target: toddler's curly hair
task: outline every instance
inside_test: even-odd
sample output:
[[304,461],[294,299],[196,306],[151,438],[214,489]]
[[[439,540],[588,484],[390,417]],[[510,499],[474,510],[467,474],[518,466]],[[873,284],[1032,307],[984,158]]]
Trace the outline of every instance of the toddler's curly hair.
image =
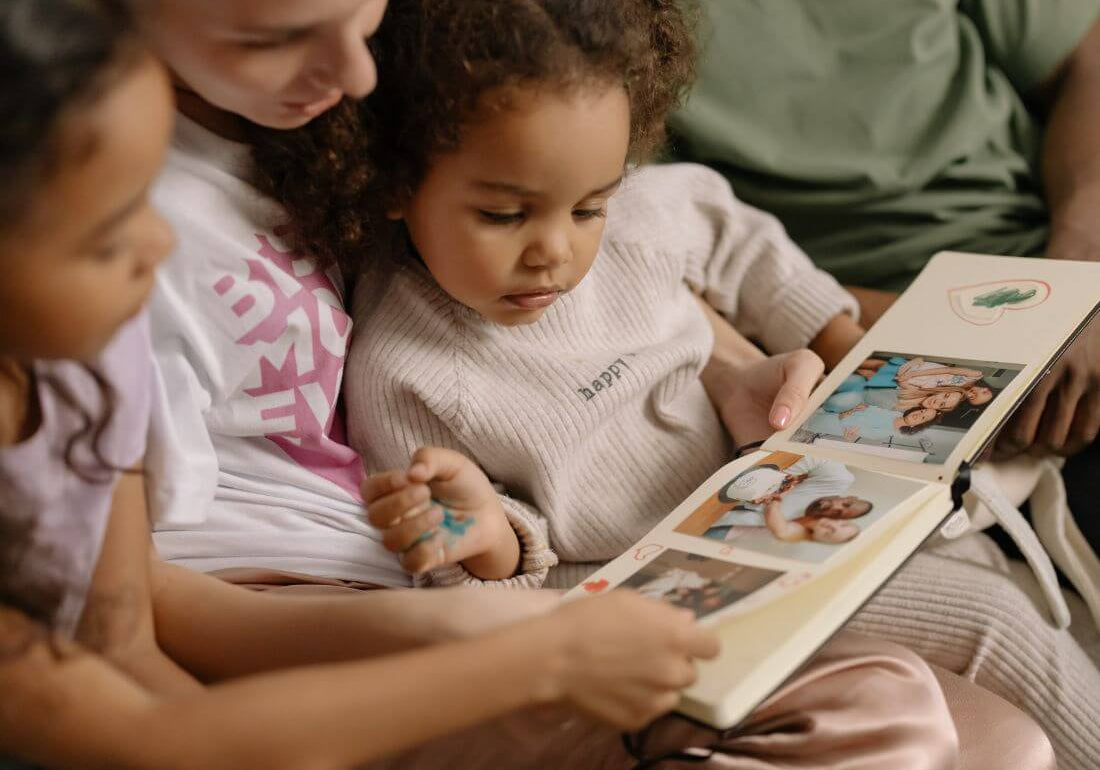
[[379,67],[379,87],[360,104],[348,100],[303,128],[286,133],[258,129],[252,144],[261,188],[285,205],[289,218],[287,233],[292,244],[322,262],[355,272],[370,241],[370,217],[407,201],[421,183],[435,157],[457,148],[470,121],[486,109],[507,109],[510,89],[529,87],[567,89],[622,84],[632,105],[629,162],[645,162],[664,144],[667,114],[677,105],[694,77],[696,6],[688,0],[394,0],[370,45]]

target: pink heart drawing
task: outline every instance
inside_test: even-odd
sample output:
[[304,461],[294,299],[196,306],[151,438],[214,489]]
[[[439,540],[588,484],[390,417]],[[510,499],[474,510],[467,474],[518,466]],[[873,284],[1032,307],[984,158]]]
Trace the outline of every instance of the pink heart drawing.
[[634,558],[638,561],[643,561],[659,553],[664,550],[664,546],[652,543],[640,546],[635,549]]
[[1051,286],[1044,281],[1035,279],[1010,279],[1000,281],[964,286],[949,290],[948,297],[951,308],[958,316],[969,323],[982,326],[994,324],[1002,318],[1006,311],[1012,310],[1016,311],[1032,309],[1046,301],[1052,293]]
[[595,594],[601,592],[607,588],[609,584],[609,581],[605,579],[601,579],[597,581],[590,581],[583,583],[583,587],[586,592]]

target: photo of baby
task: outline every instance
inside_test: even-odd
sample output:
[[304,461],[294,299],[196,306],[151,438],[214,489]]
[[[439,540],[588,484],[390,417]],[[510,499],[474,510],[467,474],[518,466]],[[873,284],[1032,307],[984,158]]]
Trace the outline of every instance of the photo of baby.
[[920,483],[852,468],[838,462],[777,451],[734,477],[675,528],[675,532],[732,544],[747,550],[817,564],[836,554],[844,544],[856,540],[866,528],[923,487]]
[[698,619],[728,607],[759,590],[781,576],[781,572],[753,567],[674,550],[667,550],[623,582],[621,586],[632,588],[644,596],[691,610]]
[[927,463],[943,463],[968,430],[1022,369],[1022,365],[957,359],[939,356],[918,356],[877,351],[864,361],[803,424],[791,437],[792,441],[810,444],[834,442],[857,444],[859,451]]

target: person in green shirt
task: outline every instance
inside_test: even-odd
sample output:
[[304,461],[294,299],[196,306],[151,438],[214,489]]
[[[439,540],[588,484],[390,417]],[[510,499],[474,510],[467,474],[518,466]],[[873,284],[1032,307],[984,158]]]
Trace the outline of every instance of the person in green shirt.
[[[706,163],[725,174],[742,200],[774,213],[813,260],[850,287],[860,300],[864,325],[870,325],[938,250],[950,250],[1100,261],[1100,0],[704,0],[704,54],[696,87],[672,125],[676,158]],[[1097,321],[1044,379],[997,442],[1002,456],[1027,451],[1070,455],[1092,447],[1070,463],[1067,480],[1075,473],[1094,488],[1082,494],[1071,481],[1071,498],[1095,505],[1100,456],[1100,325]]]

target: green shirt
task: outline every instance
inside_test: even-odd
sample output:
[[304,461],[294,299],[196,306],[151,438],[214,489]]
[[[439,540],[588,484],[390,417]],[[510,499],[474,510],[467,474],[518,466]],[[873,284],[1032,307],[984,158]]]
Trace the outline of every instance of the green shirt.
[[1076,48],[1100,10],[1100,0],[705,0],[704,51],[699,80],[685,108],[672,121],[676,157],[706,163],[725,173],[741,199],[776,214],[815,261],[845,283],[897,290],[904,288],[934,252],[945,249],[1020,255],[1041,255],[1048,235],[1048,214],[1043,200],[1038,166],[1042,127],[1023,102]]

